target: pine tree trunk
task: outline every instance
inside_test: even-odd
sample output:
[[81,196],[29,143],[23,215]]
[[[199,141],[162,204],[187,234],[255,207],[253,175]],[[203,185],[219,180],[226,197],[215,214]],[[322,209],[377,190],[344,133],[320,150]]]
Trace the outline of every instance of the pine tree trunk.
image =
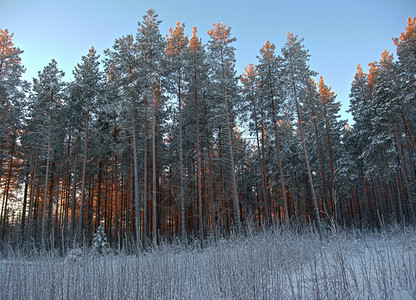
[[282,192],[283,201],[285,214],[285,223],[287,224],[289,221],[289,211],[287,201],[287,197],[284,178],[283,173],[283,163],[282,163],[280,147],[278,127],[274,99],[274,95],[272,82],[270,78],[271,78],[271,74],[270,65],[268,69],[269,81],[269,94],[271,98],[272,108],[272,112],[274,128],[276,148],[278,159],[279,173],[280,177],[280,181]]
[[316,197],[313,181],[312,174],[309,163],[309,159],[307,153],[305,142],[301,116],[299,105],[297,98],[297,94],[295,85],[294,81],[291,83],[293,84],[293,88],[296,108],[298,119],[299,133],[300,133],[303,152],[304,155],[307,172],[310,188],[314,209],[318,232],[321,240],[322,238],[322,231],[319,210]]
[[233,207],[234,225],[238,233],[240,233],[242,228],[241,227],[239,208],[238,192],[237,187],[235,171],[234,156],[233,137],[231,120],[230,113],[230,109],[227,91],[225,74],[224,67],[224,63],[222,60],[222,73],[223,91],[223,95],[225,103],[225,109],[227,126],[228,138],[228,143],[230,154],[230,166],[231,170],[232,190]]
[[[115,211],[114,216],[114,236],[117,240],[119,232],[118,223],[118,187],[117,189],[118,183],[118,176],[117,163],[118,165],[117,157],[117,153],[115,153],[114,156],[114,172],[113,176],[114,194],[114,207]],[[114,133],[115,139],[116,141],[116,133]]]
[[29,178],[29,172],[27,172],[25,178],[23,201],[22,208],[21,224],[20,229],[20,238],[23,239],[24,235],[25,221],[26,217],[27,199],[28,192]]
[[71,200],[72,198],[71,205],[71,236],[73,237],[75,233],[75,226],[76,228],[75,221],[76,201],[76,193],[77,173],[78,158],[79,152],[79,147],[80,139],[81,125],[78,129],[78,133],[75,146],[74,164],[73,169],[74,175],[73,173],[72,184],[72,191]]
[[[254,98],[252,98],[253,111],[255,124],[256,138],[258,153],[258,157],[261,176],[262,190],[263,199],[264,203],[265,211],[266,224],[268,225],[269,219],[268,208],[267,210],[268,204],[266,190],[266,183],[265,172],[263,168],[264,166],[264,159],[262,159],[262,156],[260,150],[260,144],[259,129],[257,115],[257,111],[256,104]],[[262,139],[263,146],[264,146],[264,142]],[[262,129],[263,127],[263,120],[262,123]],[[264,147],[261,148],[264,150]],[[264,155],[264,151],[263,152]]]
[[327,116],[326,104],[324,101],[323,105],[324,109],[324,115],[326,131],[328,147],[329,161],[330,165],[331,177],[331,191],[333,203],[334,204],[335,222],[338,222],[337,201],[336,190],[335,186],[334,171],[332,155],[332,150],[330,136],[329,126]]
[[328,203],[327,198],[327,191],[325,175],[325,166],[322,153],[318,131],[316,119],[314,116],[313,121],[313,122],[315,130],[315,139],[317,147],[319,162],[320,173],[321,187],[321,194],[324,211],[328,217],[329,219],[330,217],[330,213],[328,210],[326,203]]
[[67,149],[66,166],[66,170],[65,191],[65,202],[63,205],[64,212],[63,223],[63,235],[62,239],[64,239],[69,236],[68,235],[68,223],[69,214],[70,192],[71,181],[70,164],[71,142],[72,129],[68,136]]
[[152,111],[152,165],[152,187],[153,205],[152,214],[153,212],[152,223],[152,240],[155,245],[157,242],[157,179],[156,156],[156,98],[157,97],[153,96]]
[[182,116],[182,110],[181,87],[181,80],[180,76],[181,72],[178,68],[178,86],[177,84],[178,90],[178,116],[179,138],[179,166],[180,170],[179,174],[180,178],[180,203],[181,225],[181,239],[184,244],[186,240],[185,217],[185,212],[184,179],[183,156],[183,151]]
[[[48,137],[47,158],[46,172],[45,176],[44,195],[43,207],[42,224],[42,233],[41,231],[42,247],[46,246],[45,245],[46,237],[46,217],[47,219],[46,212],[48,195],[49,181],[50,156],[51,143],[52,127],[52,108],[50,108],[49,111],[49,122]],[[51,104],[53,100],[53,94],[51,97]]]
[[100,225],[101,219],[101,199],[102,173],[102,161],[100,158],[98,168],[98,186],[97,191],[96,210],[96,220],[95,227],[98,228],[101,224]]
[[[201,241],[202,241],[204,232],[203,231],[204,224],[203,223],[203,209],[202,204],[203,206],[202,197],[202,185],[201,178],[202,174],[201,165],[200,142],[199,139],[199,125],[198,102],[198,92],[196,87],[195,89],[195,105],[196,127],[196,144],[197,166],[197,174],[198,196],[198,201],[199,229],[199,236]],[[196,83],[196,75],[194,79]],[[184,223],[185,220],[180,221]],[[182,219],[182,214],[181,217]],[[184,214],[183,217],[184,218]]]
[[11,182],[11,178],[13,167],[13,161],[15,149],[15,138],[13,137],[11,148],[11,152],[10,157],[8,172],[6,186],[3,196],[2,211],[1,215],[2,217],[2,230],[1,237],[3,241],[5,235],[6,229],[6,219],[8,218],[7,213],[7,209],[9,197],[9,193]]
[[135,202],[135,215],[136,237],[136,241],[139,245],[140,239],[140,221],[139,217],[140,213],[139,206],[140,208],[139,190],[138,169],[137,153],[136,138],[135,117],[135,113],[133,96],[131,96],[131,113],[132,131],[132,135],[133,141],[132,139],[133,147],[133,153],[134,175],[134,180]]
[[41,136],[39,132],[38,137],[37,146],[35,156],[34,167],[33,165],[32,179],[30,191],[29,202],[28,224],[27,227],[27,237],[30,237],[32,232],[32,220],[34,201],[34,196],[36,188],[36,181],[38,164],[39,158],[40,142],[40,138]]
[[90,112],[88,107],[87,109],[85,123],[85,136],[84,141],[83,162],[82,176],[81,185],[81,198],[80,205],[79,218],[79,222],[78,229],[79,237],[80,239],[82,237],[83,229],[84,205],[85,199],[85,193],[86,169],[87,155],[88,145],[89,123],[89,116]]
[[265,205],[266,219],[266,225],[268,226],[270,222],[271,202],[270,204],[269,198],[269,194],[266,188],[267,184],[266,168],[265,147],[265,135],[266,131],[264,121],[264,114],[262,108],[261,111],[261,115],[262,119],[261,124],[261,157],[260,161],[261,165],[262,179],[264,187],[261,188],[263,188]]
[[143,215],[143,239],[145,244],[147,243],[148,237],[148,172],[148,162],[147,164],[148,154],[147,133],[147,117],[145,114],[144,125],[144,158],[143,162],[144,168],[143,172],[144,172],[143,178],[144,184],[144,196]]

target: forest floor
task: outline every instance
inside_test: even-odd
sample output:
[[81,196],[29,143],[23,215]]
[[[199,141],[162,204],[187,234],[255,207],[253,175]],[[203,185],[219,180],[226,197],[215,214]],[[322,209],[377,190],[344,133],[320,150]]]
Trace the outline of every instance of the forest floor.
[[416,299],[416,228],[395,226],[377,232],[350,230],[327,230],[322,241],[310,230],[297,231],[284,229],[275,229],[249,234],[244,237],[234,237],[209,241],[202,250],[198,245],[183,247],[163,243],[137,255],[128,254],[122,251],[114,251],[106,256],[93,255],[90,249],[74,250],[63,257],[52,251],[41,254],[24,255],[19,251],[10,251],[7,257],[0,260],[0,299],[279,299]]

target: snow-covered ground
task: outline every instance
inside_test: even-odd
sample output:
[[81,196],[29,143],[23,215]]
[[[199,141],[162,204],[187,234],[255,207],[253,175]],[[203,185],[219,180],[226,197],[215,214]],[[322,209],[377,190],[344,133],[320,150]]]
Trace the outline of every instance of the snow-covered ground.
[[15,252],[0,262],[0,299],[7,299],[279,299],[416,299],[416,229],[395,227],[380,233],[344,232],[329,231],[323,241],[309,232],[295,233],[291,230],[275,229],[241,238],[222,239],[202,249],[195,247],[181,250],[178,246],[161,245],[148,252],[135,255],[121,253],[95,257],[85,250],[66,259],[50,253],[29,258]]

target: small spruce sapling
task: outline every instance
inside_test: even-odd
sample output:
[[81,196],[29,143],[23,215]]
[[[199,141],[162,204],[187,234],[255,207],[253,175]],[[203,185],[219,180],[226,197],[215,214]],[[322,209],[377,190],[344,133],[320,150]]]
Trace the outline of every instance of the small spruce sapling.
[[104,254],[108,253],[109,243],[107,242],[107,238],[102,226],[100,225],[97,229],[97,230],[94,234],[92,247],[94,252],[95,252],[101,255]]

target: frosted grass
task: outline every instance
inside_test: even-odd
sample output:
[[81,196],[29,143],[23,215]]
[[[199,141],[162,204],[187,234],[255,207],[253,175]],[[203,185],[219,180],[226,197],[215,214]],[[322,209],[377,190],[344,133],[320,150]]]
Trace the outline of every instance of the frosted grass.
[[291,230],[275,229],[241,238],[234,237],[209,243],[203,250],[196,247],[183,249],[165,244],[155,247],[151,251],[137,255],[128,255],[122,252],[105,256],[95,256],[85,249],[69,260],[52,253],[36,254],[29,258],[16,251],[0,262],[0,299],[275,299],[414,299],[416,284],[416,233],[414,228],[400,229],[396,227],[381,233],[342,232],[330,231],[322,242],[312,233],[295,233]]

